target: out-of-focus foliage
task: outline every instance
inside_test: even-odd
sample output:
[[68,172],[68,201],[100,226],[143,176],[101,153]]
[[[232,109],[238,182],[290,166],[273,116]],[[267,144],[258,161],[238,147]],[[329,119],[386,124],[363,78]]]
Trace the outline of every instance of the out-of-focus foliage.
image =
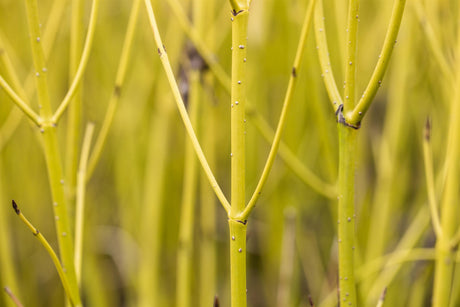
[[[433,155],[438,198],[443,184],[443,168],[454,87],[432,51],[438,47],[451,73],[455,73],[458,29],[458,0],[415,1],[408,1],[399,36],[387,74],[360,131],[357,162],[356,203],[356,262],[360,306],[375,306],[382,290],[388,286],[385,304],[389,306],[428,306],[432,294],[434,253],[409,259],[400,256],[399,261],[381,257],[396,251],[434,248],[435,240],[430,221],[423,163],[422,140],[426,118],[431,117]],[[176,264],[183,178],[185,133],[159,60],[145,11],[141,6],[132,55],[116,114],[99,162],[87,185],[84,238],[82,295],[85,306],[138,306],[140,289],[150,287],[140,275],[152,269],[143,253],[153,240],[160,240],[159,292],[161,298],[148,306],[174,306],[175,300]],[[248,305],[253,306],[309,306],[309,294],[317,306],[336,306],[337,264],[336,201],[321,196],[294,174],[279,156],[248,226]],[[4,91],[0,91],[0,284],[11,288],[26,306],[63,306],[64,297],[58,276],[48,255],[10,209],[12,198],[21,204],[21,209],[57,250],[51,199],[39,131],[18,111]],[[308,1],[252,0],[248,42],[249,100],[272,127],[276,126]],[[299,81],[282,139],[301,162],[326,182],[334,184],[337,176],[337,151],[336,120],[323,86],[313,35],[311,31],[302,67],[297,72]],[[82,135],[87,122],[96,123],[96,135],[100,129],[114,85],[116,73],[132,1],[101,1],[93,48],[82,86]],[[198,307],[200,288],[213,288],[223,307],[229,303],[229,268],[226,215],[215,199],[215,233],[204,236],[199,212],[204,196],[197,192],[194,247],[193,301]],[[213,171],[227,196],[230,189],[230,136],[229,93],[206,71],[202,80],[204,96],[197,130],[200,141],[209,129],[213,130],[213,140],[202,145],[205,153],[214,152]],[[392,1],[361,1],[358,45],[357,98],[361,95],[377,60],[391,12]],[[1,0],[0,5],[0,56],[8,55],[21,84],[27,89],[27,79],[33,68],[23,1]],[[187,51],[191,45],[166,1],[155,1],[154,7],[168,54],[186,96],[190,65]],[[68,88],[70,5],[68,0],[58,24],[56,38],[48,57],[50,96],[55,109]],[[338,1],[325,0],[325,20],[332,63],[339,85],[343,83],[345,39],[346,5]],[[230,4],[220,0],[207,23],[203,39],[226,71],[230,72]],[[270,147],[247,116],[247,198],[255,187]],[[202,243],[210,239],[216,249],[216,285],[202,284],[200,262]],[[57,1],[39,1],[40,17],[44,32]],[[65,114],[58,127],[62,157],[69,148],[65,147],[67,119]],[[1,293],[0,306],[12,306],[8,295]],[[439,45],[433,46],[427,34],[428,23]],[[34,92],[28,90],[33,109],[38,109]],[[75,187],[66,185],[69,200],[74,199]],[[85,1],[85,26],[91,1]],[[194,0],[184,1],[180,4],[187,10]],[[73,221],[75,204],[70,202],[70,215]],[[1,62],[0,74],[5,77],[6,68]],[[161,212],[161,216],[149,217],[148,212]],[[453,293],[459,293],[458,283],[454,283]],[[207,300],[210,307],[214,299],[211,295]],[[208,181],[199,181],[206,189]]]

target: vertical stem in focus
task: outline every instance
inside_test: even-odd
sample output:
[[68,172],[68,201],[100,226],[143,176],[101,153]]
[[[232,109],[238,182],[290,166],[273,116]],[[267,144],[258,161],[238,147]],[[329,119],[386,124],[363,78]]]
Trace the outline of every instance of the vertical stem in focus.
[[345,77],[344,103],[343,108],[339,107],[338,127],[339,143],[339,176],[338,183],[339,187],[338,208],[339,281],[339,293],[340,305],[355,306],[357,301],[354,274],[354,235],[355,223],[354,200],[355,163],[356,155],[356,137],[357,131],[347,126],[345,119],[347,113],[351,113],[355,105],[356,58],[357,40],[357,33],[359,0],[349,0],[347,32],[347,55]]
[[244,210],[245,206],[245,115],[246,93],[246,57],[247,39],[248,11],[243,11],[235,14],[232,18],[232,56],[231,101],[231,208],[231,216],[235,216]]
[[230,240],[230,259],[231,281],[231,307],[247,307],[246,269],[246,235],[247,225],[240,222],[229,218]]
[[245,209],[245,114],[246,92],[246,66],[247,30],[249,13],[247,9],[232,12],[232,67],[231,90],[231,209],[229,218],[230,240],[231,297],[231,307],[246,307],[246,230],[247,228],[246,221],[240,221],[234,218]]
[[26,0],[27,17],[31,46],[34,64],[38,97],[38,101],[40,109],[40,115],[43,119],[43,126],[40,127],[43,137],[46,163],[51,190],[57,235],[60,253],[60,260],[73,295],[76,300],[75,305],[80,306],[81,304],[77,283],[74,262],[73,243],[71,230],[69,224],[69,219],[64,190],[64,183],[62,166],[57,137],[55,124],[51,122],[52,114],[47,81],[47,71],[41,39],[40,26],[37,0]]
[[347,57],[345,73],[345,79],[344,102],[344,108],[345,112],[350,112],[353,110],[355,103],[355,80],[356,70],[357,36],[357,28],[359,17],[358,13],[359,11],[359,0],[350,0],[349,3],[348,13],[347,36]]
[[339,268],[339,288],[340,304],[346,306],[356,306],[356,292],[354,274],[354,235],[355,223],[354,200],[355,165],[356,151],[356,139],[357,131],[340,123],[338,124],[339,144],[339,173],[338,224]]

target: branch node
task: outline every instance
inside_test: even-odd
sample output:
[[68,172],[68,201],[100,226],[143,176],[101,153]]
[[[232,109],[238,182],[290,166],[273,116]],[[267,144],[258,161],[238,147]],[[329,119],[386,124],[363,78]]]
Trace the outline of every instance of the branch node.
[[338,108],[335,114],[336,114],[337,118],[337,122],[346,126],[352,128],[356,130],[360,128],[361,124],[360,122],[356,125],[351,124],[347,122],[344,115],[343,114],[343,109],[344,105],[342,103]]
[[236,10],[232,10],[231,12],[233,16],[236,16],[241,13],[245,11],[243,10],[244,9],[240,10],[237,12]]

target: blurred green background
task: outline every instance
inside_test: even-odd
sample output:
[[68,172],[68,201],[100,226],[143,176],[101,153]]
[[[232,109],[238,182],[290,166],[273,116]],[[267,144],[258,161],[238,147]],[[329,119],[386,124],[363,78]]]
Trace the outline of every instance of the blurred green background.
[[[450,78],[460,69],[455,57],[459,27],[458,0],[423,1],[410,0],[407,4],[397,44],[381,88],[360,128],[356,188],[358,292],[361,306],[375,306],[382,290],[387,287],[386,306],[428,306],[430,302],[434,267],[432,259],[421,256],[394,262],[378,257],[398,251],[434,247],[435,239],[430,222],[423,164],[422,145],[425,121],[429,116],[432,124],[432,145],[438,197],[442,188],[442,175],[454,89]],[[120,99],[101,157],[87,185],[84,237],[82,294],[85,306],[174,306],[176,302],[176,267],[184,171],[186,135],[158,57],[142,2],[134,39],[134,45]],[[319,194],[278,156],[248,227],[248,306],[309,306],[309,295],[317,306],[337,306],[336,199]],[[45,251],[10,209],[11,199],[16,200],[24,213],[57,250],[52,204],[39,131],[16,107],[4,91],[0,91],[0,280],[2,287],[10,287],[26,306],[64,306],[64,293],[54,267]],[[251,6],[248,45],[248,97],[254,107],[247,119],[247,199],[255,188],[270,147],[253,122],[261,115],[272,128],[277,124],[308,1],[254,0]],[[297,72],[299,78],[282,140],[298,160],[326,183],[336,184],[338,158],[335,116],[328,100],[322,81],[313,33],[311,29],[302,66]],[[199,166],[197,176],[193,246],[192,306],[212,306],[215,294],[219,296],[220,306],[229,306],[228,226],[225,212],[214,198]],[[86,123],[92,122],[99,133],[114,86],[115,77],[131,8],[131,1],[101,1],[92,51],[82,84],[82,117],[79,126],[78,154]],[[206,68],[200,78],[201,98],[199,102],[196,131],[225,195],[230,198],[230,132],[229,95]],[[24,1],[0,0],[0,74],[9,82],[5,57],[10,59],[22,87],[34,89],[29,75],[33,70]],[[68,89],[71,1],[38,1],[44,32],[53,13],[58,15],[54,41],[42,41],[52,49],[47,57],[51,100],[55,110]],[[365,87],[377,61],[391,13],[392,1],[361,1],[358,53],[358,98]],[[169,57],[185,96],[190,88],[190,42],[167,1],[155,1],[154,8]],[[227,1],[202,0],[207,9],[201,37],[226,71],[230,72],[231,42],[230,7]],[[346,2],[324,0],[325,20],[331,59],[338,85],[343,83],[345,39]],[[71,218],[75,213],[75,175],[64,171]],[[63,162],[70,148],[66,144],[68,121],[66,113],[57,128]],[[193,0],[182,0],[181,4],[193,24]],[[86,34],[91,1],[83,1],[85,8],[83,23]],[[143,298],[150,291],[159,292],[158,301],[146,303]],[[34,90],[27,90],[33,109],[38,109]],[[0,306],[13,306],[5,292],[0,297]],[[149,274],[157,276],[159,289],[151,289]],[[150,259],[158,255],[160,265],[156,270]],[[427,24],[433,32],[437,45],[430,40]],[[204,247],[213,260],[204,262]],[[459,285],[454,283],[453,292],[459,294]],[[151,250],[153,240],[159,248]]]

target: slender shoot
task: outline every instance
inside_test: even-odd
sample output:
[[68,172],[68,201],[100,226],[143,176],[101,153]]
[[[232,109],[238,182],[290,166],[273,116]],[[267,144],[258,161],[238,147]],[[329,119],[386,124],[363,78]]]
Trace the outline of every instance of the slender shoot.
[[356,69],[357,47],[357,33],[359,17],[359,0],[350,0],[348,10],[347,40],[347,48],[345,77],[344,100],[344,106],[343,104],[344,113],[350,112],[354,108],[355,98]]
[[107,138],[108,133],[111,126],[120,97],[126,74],[132,49],[132,45],[137,23],[140,8],[141,0],[134,0],[132,6],[122,50],[116,76],[115,85],[112,93],[101,129],[95,142],[94,147],[89,160],[87,174],[87,178],[90,178],[98,162]]
[[337,86],[336,80],[330,62],[329,51],[327,43],[326,33],[324,21],[323,4],[323,0],[318,0],[316,7],[315,15],[314,20],[314,29],[319,59],[321,68],[321,72],[326,89],[333,108],[334,112],[337,112],[339,106],[343,104],[342,98]]
[[81,280],[82,252],[83,239],[84,219],[85,195],[86,193],[87,165],[91,141],[94,130],[94,124],[89,123],[86,128],[83,143],[80,161],[77,177],[76,213],[75,238],[75,255],[74,257],[77,282],[80,286]]
[[260,178],[255,190],[243,213],[238,218],[245,221],[254,208],[264,186],[274,162],[278,150],[286,120],[287,113],[290,105],[295,87],[297,83],[297,72],[300,66],[305,47],[308,34],[310,28],[316,0],[310,0],[304,20],[304,22],[295,57],[289,82],[277,128],[272,143],[270,151]]
[[405,6],[406,0],[395,0],[389,26],[386,35],[380,55],[373,73],[369,82],[356,107],[354,108],[352,113],[345,114],[346,120],[350,125],[359,126],[362,119],[367,111],[381,84],[394,48],[402,19]]
[[0,85],[18,107],[33,121],[37,126],[41,126],[42,122],[42,121],[39,115],[19,96],[3,78],[4,77],[0,76]]
[[54,114],[52,118],[52,123],[57,123],[71,101],[77,90],[80,84],[86,68],[91,50],[96,26],[96,21],[98,12],[99,2],[101,0],[93,0],[89,24],[88,31],[85,41],[81,58],[74,78],[68,91],[60,105]]
[[61,264],[55,252],[43,235],[39,231],[38,229],[34,227],[32,223],[23,215],[18,206],[14,200],[12,200],[12,206],[15,212],[19,217],[24,224],[31,230],[33,234],[39,241],[46,250],[51,258],[56,268],[62,284],[67,295],[73,306],[80,306],[80,304],[76,304],[77,300],[74,296],[72,290],[71,292],[70,286],[65,273],[64,272]]
[[227,213],[228,215],[230,212],[230,204],[223,193],[214,176],[205,157],[190,121],[190,119],[188,115],[175,78],[164,46],[159,32],[152,6],[150,0],[144,0],[145,4],[152,29],[160,58],[174,96],[178,109],[187,132],[192,142],[194,148],[199,160],[216,195]]

